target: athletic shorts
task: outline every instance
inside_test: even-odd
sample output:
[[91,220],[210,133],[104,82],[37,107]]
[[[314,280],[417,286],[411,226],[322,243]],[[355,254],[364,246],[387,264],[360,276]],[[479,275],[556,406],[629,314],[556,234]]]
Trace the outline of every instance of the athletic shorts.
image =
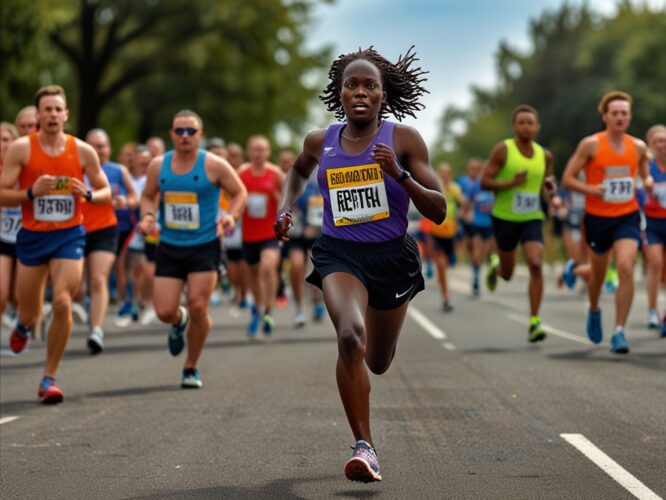
[[478,235],[482,240],[487,240],[493,237],[493,231],[492,227],[485,227],[474,225],[468,225],[468,232],[466,233],[469,237],[473,237]]
[[116,249],[118,245],[118,231],[117,226],[112,226],[110,227],[86,233],[84,256],[86,257],[93,252],[108,252],[116,255]]
[[243,242],[242,249],[243,258],[249,266],[259,264],[262,250],[270,248],[279,249],[279,241],[276,239],[269,239],[256,242]]
[[654,245],[659,244],[666,245],[666,218],[655,218],[646,216],[647,225],[645,230],[646,240],[648,245]]
[[563,228],[565,223],[566,222],[558,217],[553,217],[552,220],[552,224],[551,229],[552,235],[556,237],[560,237],[562,236]]
[[522,222],[513,222],[498,218],[493,216],[492,218],[494,235],[499,249],[506,252],[515,250],[519,243],[524,244],[528,242],[544,242],[543,233],[543,221],[539,219]]
[[118,256],[122,250],[129,242],[129,238],[132,234],[132,230],[127,230],[125,231],[118,231],[118,237],[115,252]]
[[156,254],[157,244],[153,243],[145,242],[143,251],[146,258],[149,263],[155,263],[156,261]]
[[225,250],[227,257],[228,262],[238,262],[243,260],[243,253],[242,249],[231,249],[227,248]]
[[12,258],[16,258],[16,244],[0,241],[0,255],[4,255],[8,256]]
[[473,225],[467,222],[462,222],[463,233],[465,237],[469,237],[469,238],[473,237],[474,233]]
[[40,266],[46,264],[53,259],[79,260],[84,256],[85,236],[85,229],[81,224],[70,228],[47,231],[32,231],[22,228],[17,235],[16,253],[19,260],[24,266]]
[[158,244],[156,252],[156,276],[175,278],[185,281],[190,273],[212,271],[218,272],[221,256],[221,247],[219,239],[215,239],[210,242],[198,245],[190,246],[177,246],[162,242]]
[[311,259],[315,268],[305,280],[321,289],[323,279],[331,273],[342,272],[350,274],[360,280],[368,291],[369,305],[378,310],[391,310],[399,307],[425,288],[424,280],[421,271],[421,263],[417,244],[414,238],[409,235],[381,243],[361,243],[337,239],[325,235],[318,238],[312,248]]
[[288,257],[292,250],[299,249],[305,253],[311,250],[316,240],[317,239],[309,238],[297,237],[299,238],[290,238],[290,240],[286,241],[283,246],[286,247],[286,254]]
[[595,254],[602,255],[609,251],[612,247],[615,241],[622,239],[634,239],[640,247],[641,243],[640,226],[640,216],[638,211],[629,214],[617,217],[601,217],[585,213],[584,224],[586,241]]
[[446,238],[433,235],[434,246],[435,250],[438,250],[444,253],[448,258],[450,262],[455,261],[455,253],[454,238]]

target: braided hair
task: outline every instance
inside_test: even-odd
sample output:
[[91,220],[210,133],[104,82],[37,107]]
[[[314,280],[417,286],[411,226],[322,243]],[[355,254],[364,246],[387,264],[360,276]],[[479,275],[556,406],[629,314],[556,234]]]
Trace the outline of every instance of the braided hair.
[[397,63],[393,64],[382,56],[371,47],[367,49],[339,56],[332,64],[328,74],[330,82],[319,98],[326,104],[328,111],[332,111],[339,120],[343,120],[345,115],[340,98],[342,87],[342,76],[346,68],[350,63],[360,59],[367,60],[376,66],[380,72],[383,88],[387,96],[386,102],[382,103],[379,113],[379,118],[383,118],[390,113],[400,121],[407,115],[415,117],[415,112],[426,107],[417,100],[425,93],[430,93],[421,85],[427,79],[422,76],[428,73],[419,67],[410,68],[411,64],[418,60],[412,50],[414,46],[410,47],[404,57],[400,54]]

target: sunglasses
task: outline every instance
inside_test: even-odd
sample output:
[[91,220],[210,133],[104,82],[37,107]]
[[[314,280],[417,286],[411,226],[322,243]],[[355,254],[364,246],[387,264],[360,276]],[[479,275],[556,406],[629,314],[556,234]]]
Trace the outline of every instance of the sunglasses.
[[189,127],[179,127],[174,129],[175,134],[182,137],[183,136],[187,135],[191,137],[195,135],[198,131],[198,129]]

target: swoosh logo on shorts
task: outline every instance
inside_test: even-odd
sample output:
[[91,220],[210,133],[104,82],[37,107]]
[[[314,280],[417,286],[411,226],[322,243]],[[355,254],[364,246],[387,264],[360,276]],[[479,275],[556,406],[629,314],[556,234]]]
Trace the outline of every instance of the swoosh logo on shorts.
[[405,292],[398,294],[396,291],[395,297],[396,299],[400,298],[409,292],[414,286],[414,284],[412,284]]

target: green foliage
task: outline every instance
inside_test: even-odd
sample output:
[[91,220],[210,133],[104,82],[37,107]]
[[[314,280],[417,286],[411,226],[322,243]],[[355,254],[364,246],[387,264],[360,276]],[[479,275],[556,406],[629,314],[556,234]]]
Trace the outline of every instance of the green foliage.
[[588,6],[574,7],[566,3],[556,11],[547,11],[530,23],[531,53],[523,54],[501,42],[497,55],[499,85],[493,90],[473,89],[474,101],[471,110],[463,110],[453,107],[446,110],[443,117],[438,150],[432,155],[437,158],[454,158],[457,170],[471,156],[487,156],[494,143],[511,135],[510,120],[511,110],[518,104],[527,103],[539,110],[542,127],[538,140],[554,153],[556,173],[561,173],[567,160],[583,137],[601,129],[602,123],[596,110],[601,94],[616,89],[627,91],[634,97],[633,120],[630,132],[642,138],[649,125],[663,121],[666,114],[666,94],[663,89],[666,78],[666,12],[652,11],[644,5],[637,6],[626,0],[618,5],[617,13],[609,17],[601,17],[590,10]]

